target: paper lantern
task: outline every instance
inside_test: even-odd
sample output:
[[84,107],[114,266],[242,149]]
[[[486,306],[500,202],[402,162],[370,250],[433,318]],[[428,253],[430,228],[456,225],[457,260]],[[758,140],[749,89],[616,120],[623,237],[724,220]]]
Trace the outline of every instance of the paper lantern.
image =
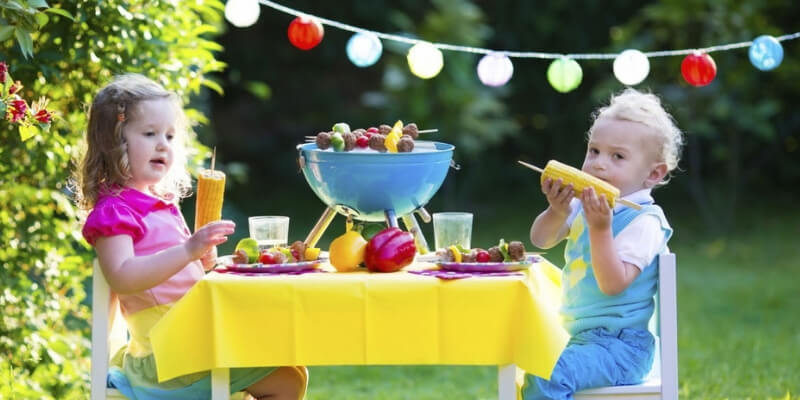
[[628,49],[619,54],[614,61],[613,66],[613,71],[616,78],[622,83],[626,85],[635,85],[643,81],[649,73],[650,68],[649,61],[646,55],[640,51],[633,49]]
[[553,61],[548,68],[547,73],[547,79],[553,88],[562,93],[568,92],[578,87],[582,79],[582,70],[579,64],[574,60],[566,57],[562,57]]
[[783,49],[779,41],[773,37],[768,35],[763,35],[756,38],[751,45],[749,49],[749,59],[754,66],[760,70],[764,71],[768,71],[777,67],[781,64],[783,57]]
[[258,20],[260,13],[260,6],[257,0],[228,0],[224,9],[225,18],[234,26],[242,28],[251,26]]
[[443,57],[441,51],[430,43],[424,42],[420,42],[411,47],[407,55],[407,59],[411,72],[418,77],[425,79],[429,79],[437,75],[441,70],[443,66]]
[[693,52],[685,57],[681,64],[681,72],[684,79],[691,85],[698,87],[708,85],[715,77],[717,71],[715,63],[711,57],[707,53]]
[[295,18],[290,24],[288,30],[288,37],[290,42],[296,47],[302,50],[309,50],[318,45],[322,40],[324,33],[324,29],[322,25],[317,19],[312,17],[301,16]]
[[346,50],[348,57],[352,63],[359,67],[367,67],[373,65],[380,57],[382,53],[382,43],[375,34],[366,32],[359,32],[350,37],[346,46]]
[[479,62],[477,68],[478,76],[482,83],[488,86],[501,86],[507,83],[513,75],[513,65],[509,58],[505,55],[500,53],[492,53],[484,56]]

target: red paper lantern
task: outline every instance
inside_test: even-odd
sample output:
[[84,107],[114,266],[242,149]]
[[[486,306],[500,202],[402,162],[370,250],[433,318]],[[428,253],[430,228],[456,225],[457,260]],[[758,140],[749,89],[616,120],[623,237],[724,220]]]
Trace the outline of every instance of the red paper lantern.
[[288,37],[290,42],[296,47],[302,50],[309,50],[319,44],[323,38],[324,32],[322,24],[314,17],[296,17],[290,24],[288,30]]
[[715,63],[711,57],[707,53],[693,52],[695,53],[688,54],[681,63],[681,73],[686,82],[697,87],[708,85],[715,77],[717,71]]

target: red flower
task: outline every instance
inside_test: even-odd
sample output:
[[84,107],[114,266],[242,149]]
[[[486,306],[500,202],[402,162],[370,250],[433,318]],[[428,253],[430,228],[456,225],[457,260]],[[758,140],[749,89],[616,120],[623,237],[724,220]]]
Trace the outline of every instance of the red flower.
[[4,62],[0,62],[0,84],[4,84],[6,80],[7,73],[8,67],[7,69],[7,64]]
[[27,110],[27,103],[22,99],[17,99],[11,101],[9,105],[7,117],[10,121],[15,123],[24,118],[25,114]]
[[38,121],[45,124],[50,123],[52,118],[52,114],[48,111],[44,109],[40,109],[35,115],[34,118]]
[[22,85],[20,81],[15,81],[9,88],[9,95],[12,95],[19,91],[23,86]]

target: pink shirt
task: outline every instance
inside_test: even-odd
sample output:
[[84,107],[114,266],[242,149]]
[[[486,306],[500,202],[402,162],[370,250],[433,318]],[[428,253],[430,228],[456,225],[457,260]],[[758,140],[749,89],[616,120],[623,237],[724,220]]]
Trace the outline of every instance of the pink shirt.
[[[84,237],[90,244],[94,245],[98,237],[105,236],[128,235],[133,239],[134,252],[136,256],[148,255],[181,244],[187,240],[191,234],[183,217],[175,204],[169,203],[131,188],[125,188],[118,195],[110,194],[101,195],[87,219],[82,231]],[[179,299],[198,281],[204,276],[204,270],[200,261],[196,259],[168,279],[154,287],[139,293],[119,296],[122,313],[126,316],[154,306],[173,303]]]

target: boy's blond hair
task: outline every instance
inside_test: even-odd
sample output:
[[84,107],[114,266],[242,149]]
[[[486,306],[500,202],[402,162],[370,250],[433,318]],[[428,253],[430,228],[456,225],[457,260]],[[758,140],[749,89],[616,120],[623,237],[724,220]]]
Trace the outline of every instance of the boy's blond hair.
[[661,184],[668,183],[670,172],[677,168],[684,142],[682,133],[675,123],[674,119],[664,108],[659,98],[651,93],[644,93],[632,88],[627,88],[622,92],[612,95],[608,106],[601,107],[592,114],[592,127],[587,134],[591,136],[595,121],[601,118],[611,118],[636,122],[644,124],[652,129],[658,142],[656,149],[661,162],[667,164],[668,172]]

